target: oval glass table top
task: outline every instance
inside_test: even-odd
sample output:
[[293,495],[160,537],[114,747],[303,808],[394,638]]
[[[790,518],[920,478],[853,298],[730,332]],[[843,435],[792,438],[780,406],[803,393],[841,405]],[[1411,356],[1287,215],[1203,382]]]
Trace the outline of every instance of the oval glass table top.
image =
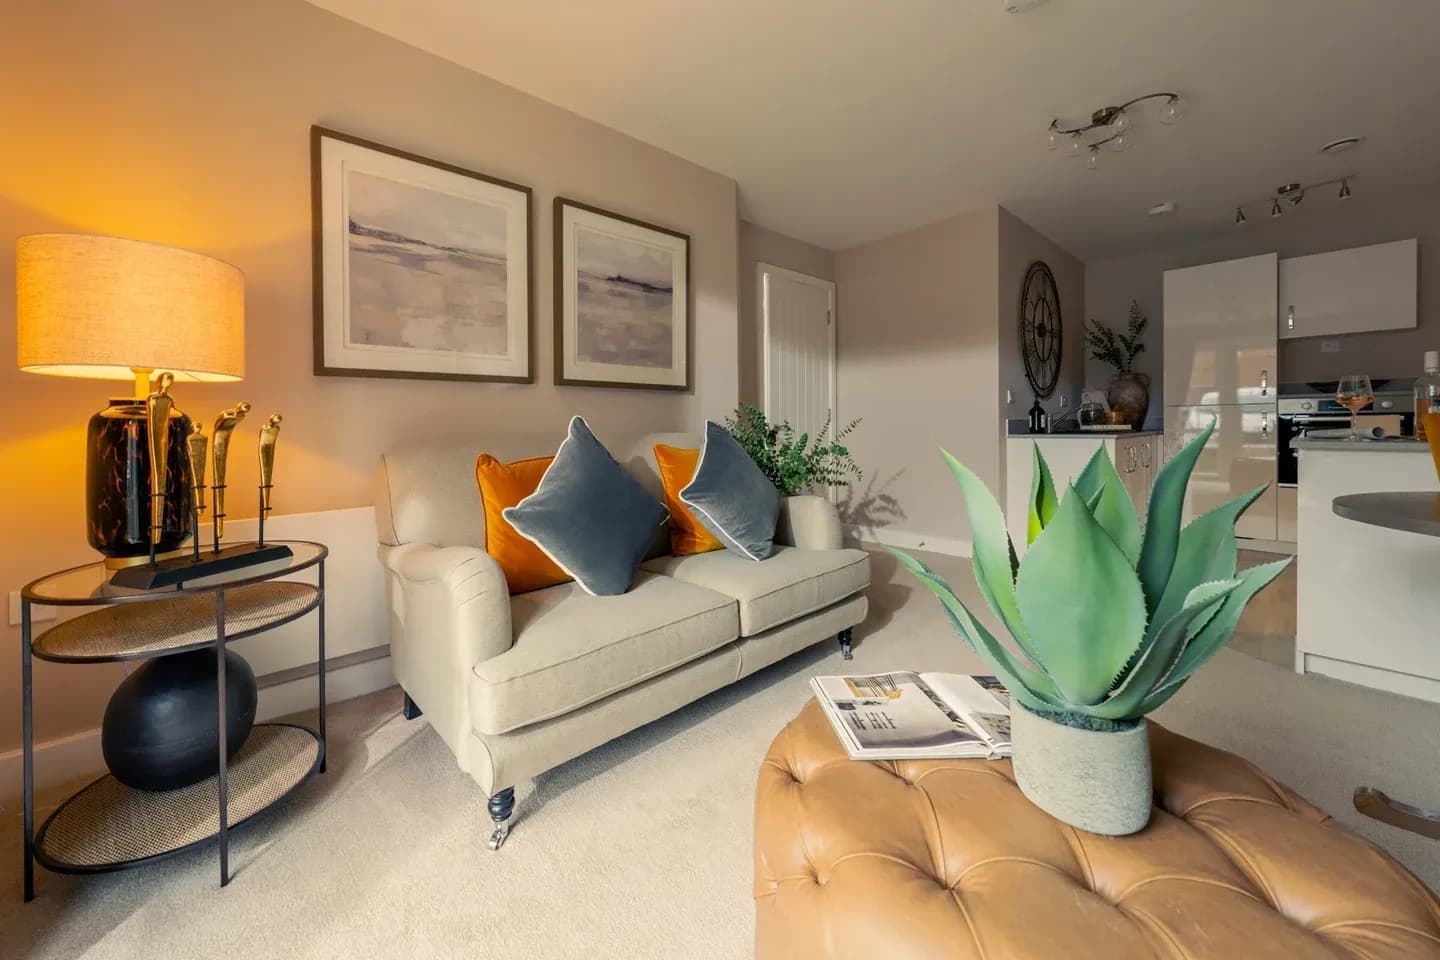
[[[212,592],[283,577],[314,566],[329,554],[324,544],[299,540],[267,541],[267,545],[283,544],[291,548],[293,556],[184,582],[178,586],[143,590],[113,586],[108,580],[114,572],[101,561],[74,567],[37,579],[23,588],[22,596],[31,602],[49,605],[97,605],[154,600],[186,593]],[[205,557],[207,550],[202,547],[201,558]]]
[[1332,505],[1333,512],[1340,517],[1369,525],[1436,537],[1440,537],[1440,492],[1377,492],[1345,495],[1334,498]]

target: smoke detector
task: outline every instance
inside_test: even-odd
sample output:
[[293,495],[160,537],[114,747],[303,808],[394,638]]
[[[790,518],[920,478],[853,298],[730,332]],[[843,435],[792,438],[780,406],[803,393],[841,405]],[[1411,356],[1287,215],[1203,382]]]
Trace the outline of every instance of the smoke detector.
[[1045,2],[1045,0],[1002,0],[1003,9],[1008,13],[1014,14],[1026,12],[1039,6]]
[[1169,201],[1165,201],[1154,205],[1148,209],[1147,214],[1152,217],[1157,217],[1170,215],[1174,213],[1176,209],[1175,203]]

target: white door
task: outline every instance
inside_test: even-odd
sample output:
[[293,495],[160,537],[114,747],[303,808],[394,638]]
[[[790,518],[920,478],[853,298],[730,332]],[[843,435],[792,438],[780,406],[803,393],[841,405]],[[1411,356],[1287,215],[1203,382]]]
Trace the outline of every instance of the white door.
[[762,263],[757,265],[757,287],[763,336],[763,409],[771,422],[788,421],[798,435],[804,432],[814,437],[832,417],[835,406],[835,345],[833,317],[835,288],[833,282]]

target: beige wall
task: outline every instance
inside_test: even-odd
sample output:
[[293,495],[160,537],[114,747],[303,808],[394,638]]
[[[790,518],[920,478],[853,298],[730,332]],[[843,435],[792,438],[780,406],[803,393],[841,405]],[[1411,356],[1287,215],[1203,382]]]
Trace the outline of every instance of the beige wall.
[[[26,0],[8,5],[0,41],[0,108],[6,145],[0,152],[0,343],[14,343],[13,244],[17,235],[50,230],[119,234],[192,248],[236,263],[248,278],[247,380],[234,386],[177,389],[179,405],[204,419],[240,398],[285,414],[275,494],[276,510],[287,513],[369,504],[372,468],[380,451],[398,444],[499,431],[561,435],[567,415],[583,411],[604,441],[618,443],[647,431],[688,427],[731,410],[737,401],[737,207],[734,181],[295,0],[251,0],[247,2]],[[534,187],[535,385],[507,385],[315,378],[311,372],[310,173],[307,132],[314,122]],[[687,232],[691,235],[697,367],[693,395],[551,385],[551,198],[558,193]],[[11,591],[42,572],[94,558],[84,540],[82,471],[85,421],[109,393],[128,393],[124,386],[21,374],[12,363],[0,364],[0,386],[12,406],[0,443],[5,469],[0,472],[0,582]],[[41,740],[96,726],[120,669],[36,665],[37,737]],[[19,744],[18,656],[0,657],[0,752]],[[241,489],[256,482],[246,436],[230,482]],[[14,652],[18,631],[6,627],[4,649]]]
[[976,470],[997,491],[1001,492],[997,344],[998,208],[991,207],[837,253],[838,420],[864,419],[852,437],[851,449],[867,476],[845,499],[846,521],[867,528],[886,527],[936,538],[968,540],[969,532],[959,495],[936,449],[943,446]]
[[[1440,348],[1440,186],[1372,199],[1359,194],[1342,204],[1330,196],[1316,197],[1300,209],[1276,219],[1256,213],[1245,227],[1230,227],[1217,236],[1179,246],[1086,264],[1086,314],[1114,325],[1124,323],[1131,298],[1137,299],[1151,320],[1146,349],[1136,366],[1154,377],[1152,414],[1162,399],[1163,341],[1163,274],[1164,270],[1271,252],[1285,258],[1413,237],[1419,237],[1419,326],[1413,330],[1355,334],[1339,337],[1339,353],[1321,353],[1321,338],[1280,340],[1278,367],[1281,380],[1333,379],[1355,371],[1379,377],[1417,377],[1422,371],[1423,351]],[[1087,379],[1098,385],[1108,384],[1110,369],[1087,357]]]
[[759,315],[756,264],[765,263],[826,280],[835,280],[834,254],[829,251],[743,220],[739,224],[738,255],[740,401],[760,405],[763,394],[762,326]]
[[[1055,279],[1061,308],[1062,330],[1061,365],[1054,393],[1042,404],[1054,415],[1059,411],[1058,400],[1065,396],[1073,409],[1084,383],[1083,319],[1086,300],[1085,264],[1002,207],[999,211],[999,331],[1000,369],[999,399],[1003,416],[1025,419],[1034,397],[1026,378],[1019,337],[1020,296],[1026,272],[1034,261],[1042,260],[1049,266]],[[1005,399],[1007,388],[1014,399],[1007,405]]]

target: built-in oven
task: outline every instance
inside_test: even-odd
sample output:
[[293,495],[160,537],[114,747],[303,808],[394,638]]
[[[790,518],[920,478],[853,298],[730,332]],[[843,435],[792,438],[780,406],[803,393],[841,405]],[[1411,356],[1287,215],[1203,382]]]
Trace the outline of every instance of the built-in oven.
[[[1311,431],[1345,429],[1351,425],[1351,414],[1335,400],[1335,382],[1317,382],[1280,385],[1277,414],[1277,484],[1282,487],[1295,487],[1298,483],[1298,450],[1293,447],[1293,441],[1308,435]],[[1360,416],[1375,425],[1382,426],[1388,435],[1414,436],[1414,414],[1412,404],[1412,382],[1405,380],[1376,380],[1371,381],[1376,393],[1375,401],[1361,411]]]

